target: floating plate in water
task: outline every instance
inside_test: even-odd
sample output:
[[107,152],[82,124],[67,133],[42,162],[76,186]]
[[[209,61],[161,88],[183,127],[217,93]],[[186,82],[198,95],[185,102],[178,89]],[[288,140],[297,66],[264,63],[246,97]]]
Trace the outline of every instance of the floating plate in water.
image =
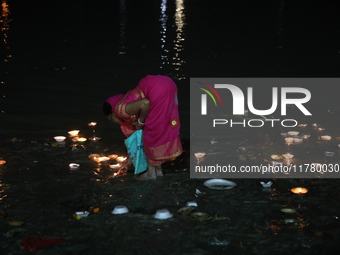
[[204,184],[207,187],[211,189],[220,190],[225,190],[234,188],[237,184],[231,181],[226,180],[222,179],[212,179],[205,181]]
[[193,212],[195,213],[191,213],[191,216],[196,220],[201,221],[205,220],[210,216],[206,213],[200,212]]

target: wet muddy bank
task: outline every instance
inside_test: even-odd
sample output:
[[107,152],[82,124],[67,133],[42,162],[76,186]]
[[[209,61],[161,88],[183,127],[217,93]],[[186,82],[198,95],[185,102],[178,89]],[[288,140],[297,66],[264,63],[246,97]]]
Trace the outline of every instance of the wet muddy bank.
[[[19,243],[28,238],[46,238],[63,239],[65,243],[52,245],[38,250],[37,254],[215,254],[221,252],[227,252],[231,254],[282,254],[288,250],[293,254],[320,254],[339,248],[340,230],[339,220],[340,214],[338,198],[340,183],[339,179],[271,179],[273,185],[269,188],[263,188],[259,179],[233,179],[237,186],[229,190],[211,190],[204,186],[204,179],[190,179],[188,141],[183,141],[185,151],[182,156],[175,161],[164,166],[165,176],[154,181],[138,181],[131,172],[123,176],[113,177],[113,172],[107,164],[99,164],[91,160],[87,155],[100,152],[124,154],[124,149],[120,143],[112,144],[104,141],[86,142],[85,146],[73,150],[70,142],[61,147],[50,139],[22,139],[7,137],[0,148],[1,157],[6,160],[6,164],[0,166],[1,176],[1,210],[5,213],[0,220],[1,228],[1,250],[6,254],[24,254]],[[188,201],[195,201],[198,205],[192,212],[203,212],[207,214],[207,218],[197,220],[190,215],[182,215],[176,211],[185,206]],[[156,211],[163,208],[168,209],[173,215],[171,219],[159,220],[152,217]],[[112,215],[112,211],[116,205],[126,205],[130,211],[126,214]],[[309,192],[304,195],[291,194],[290,187],[303,186],[308,188]],[[76,211],[90,211],[90,216],[79,219],[73,217]],[[281,208],[294,208],[297,213],[290,215],[281,213]],[[68,164],[75,161],[81,165],[78,170],[70,170]],[[13,221],[21,221],[23,225],[13,227]],[[287,224],[286,219],[295,219]],[[93,208],[99,208],[97,213]]]

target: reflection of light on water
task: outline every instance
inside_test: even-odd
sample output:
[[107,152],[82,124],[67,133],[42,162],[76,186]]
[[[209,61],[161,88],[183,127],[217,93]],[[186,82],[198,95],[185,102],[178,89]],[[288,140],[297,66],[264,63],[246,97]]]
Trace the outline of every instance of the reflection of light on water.
[[267,228],[271,230],[274,235],[280,234],[279,233],[281,230],[281,221],[279,220],[270,220],[267,225]]
[[176,30],[175,38],[173,41],[173,46],[169,48],[173,49],[174,55],[170,61],[170,50],[166,47],[167,39],[167,27],[168,15],[166,14],[167,8],[167,0],[162,0],[160,8],[161,12],[160,18],[161,26],[161,32],[160,30],[161,38],[161,62],[160,67],[161,69],[170,64],[174,69],[174,74],[178,80],[185,79],[185,75],[181,72],[182,66],[186,61],[182,59],[184,58],[182,54],[184,49],[183,44],[185,40],[184,35],[185,17],[184,10],[184,0],[176,0],[176,9],[174,17],[175,24]]
[[[7,3],[7,0],[2,0],[1,5],[1,16],[0,21],[1,25],[2,39],[3,43],[1,49],[0,47],[1,57],[3,62],[7,63],[12,56],[9,52],[8,39],[9,30],[11,18],[10,20],[10,12],[9,7]],[[5,80],[0,80],[0,102],[6,97],[2,89],[3,88],[5,84]],[[2,75],[0,77],[4,77],[7,72],[3,70],[0,70]],[[5,113],[4,109],[0,109],[1,113]]]
[[169,50],[167,50],[165,46],[166,40],[166,33],[167,27],[166,29],[167,17],[166,13],[167,5],[167,0],[162,0],[160,10],[161,8],[161,15],[159,21],[160,19],[161,25],[161,32],[160,30],[161,36],[161,50],[162,48],[161,57],[161,64],[160,68],[163,68],[163,66],[169,63],[168,58],[168,54]]
[[[181,58],[181,53],[184,49],[182,42],[185,40],[183,36],[184,35],[183,30],[185,23],[185,16],[184,11],[183,13],[184,7],[183,0],[176,0],[176,11],[175,15],[176,33],[176,38],[174,42],[174,45],[175,55],[173,58],[173,65],[175,66],[176,74],[178,76],[179,76],[180,67],[186,62]],[[177,80],[185,79],[184,75],[180,76],[182,77],[177,77],[179,79]]]

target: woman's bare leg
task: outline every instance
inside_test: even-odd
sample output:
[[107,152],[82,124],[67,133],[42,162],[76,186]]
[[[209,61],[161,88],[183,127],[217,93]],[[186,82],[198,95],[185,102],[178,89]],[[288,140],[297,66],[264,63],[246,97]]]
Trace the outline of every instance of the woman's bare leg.
[[156,176],[159,177],[163,177],[163,173],[162,169],[161,164],[157,166],[155,166],[156,170]]

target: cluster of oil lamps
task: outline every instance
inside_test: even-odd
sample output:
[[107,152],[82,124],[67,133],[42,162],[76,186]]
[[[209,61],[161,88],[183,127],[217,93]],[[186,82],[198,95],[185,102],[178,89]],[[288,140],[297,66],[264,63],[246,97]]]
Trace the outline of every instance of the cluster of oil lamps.
[[[282,136],[284,136],[285,142],[286,145],[291,146],[289,145],[294,145],[302,143],[304,140],[309,138],[311,136],[308,134],[302,134],[301,135],[299,131],[290,131],[286,133],[281,133]],[[287,154],[277,155],[271,155],[271,159],[277,160],[284,159],[284,160],[286,164],[290,164],[292,162],[294,155],[289,153],[285,153]],[[340,139],[339,137],[334,138],[330,135],[319,135],[318,138],[319,141],[326,141],[324,142],[330,141],[336,139]],[[326,129],[325,128],[316,123],[312,123],[314,124],[311,124],[312,128],[316,131],[323,131]],[[325,155],[328,156],[334,156],[336,152],[326,151],[325,150]],[[305,127],[308,125],[306,124],[300,124],[299,127]],[[338,144],[339,150],[340,148],[340,144]]]
[[[68,132],[69,136],[71,137],[73,142],[84,142],[88,140],[95,141],[97,141],[101,139],[101,138],[95,135],[95,130],[94,128],[93,131],[94,135],[89,138],[81,137],[79,137],[79,134],[80,130],[72,130]],[[66,137],[64,136],[55,136],[54,139],[59,143],[63,143],[66,139]],[[95,122],[91,122],[87,124],[89,125],[88,126],[93,128],[94,127],[98,124]]]
[[[109,164],[110,169],[115,170],[119,169],[122,165],[127,159],[127,157],[123,156],[118,156],[117,154],[113,154],[106,156],[102,156],[98,154],[90,154],[88,157],[99,164],[105,164],[105,163]],[[69,166],[71,170],[75,170],[79,168],[80,166],[80,164],[74,163],[70,163]],[[115,161],[115,163],[112,163],[112,161]]]
[[[116,170],[120,168],[125,161],[127,160],[127,157],[114,154],[106,156],[102,156],[98,154],[92,154],[88,157],[99,164],[109,164],[110,169]],[[79,145],[85,149],[84,145],[82,143],[86,142],[88,140],[93,141],[97,141],[101,139],[101,138],[95,135],[95,131],[94,127],[98,124],[95,122],[91,122],[87,125],[92,128],[93,128],[93,136],[87,138],[79,136],[79,134],[80,130],[72,130],[68,132],[68,133],[71,138],[72,142],[76,143],[72,145],[72,150],[76,150],[78,145],[77,142],[81,144]],[[54,138],[56,142],[60,144],[61,146],[64,145],[66,138],[65,136],[55,136]],[[75,170],[79,169],[80,165],[81,164],[75,163],[71,163],[70,162],[69,167],[71,170]]]

